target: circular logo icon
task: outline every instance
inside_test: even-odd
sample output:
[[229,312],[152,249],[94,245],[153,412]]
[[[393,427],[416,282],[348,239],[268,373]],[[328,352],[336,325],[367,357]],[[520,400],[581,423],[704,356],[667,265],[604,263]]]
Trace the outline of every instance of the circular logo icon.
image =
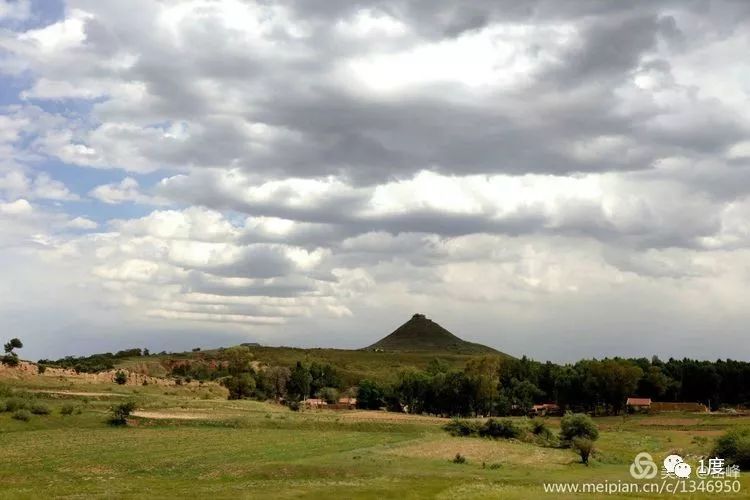
[[678,455],[674,454],[667,456],[664,460],[663,464],[665,470],[670,473],[674,473],[675,469],[678,464],[683,463],[683,458]]
[[681,462],[674,467],[674,472],[677,477],[685,479],[690,477],[692,470],[691,466],[685,462]]
[[633,462],[630,466],[630,473],[633,478],[638,479],[653,479],[658,474],[658,468],[651,455],[646,452],[642,452],[637,454]]

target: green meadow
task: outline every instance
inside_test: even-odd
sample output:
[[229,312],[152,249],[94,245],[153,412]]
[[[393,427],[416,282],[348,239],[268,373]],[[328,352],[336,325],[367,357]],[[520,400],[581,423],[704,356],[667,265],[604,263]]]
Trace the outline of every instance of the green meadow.
[[[750,426],[750,418],[704,414],[670,414],[596,418],[601,433],[590,466],[583,466],[573,451],[514,440],[450,436],[442,427],[446,419],[375,411],[293,411],[275,404],[245,400],[229,401],[215,386],[117,386],[113,384],[74,384],[63,379],[38,376],[23,380],[7,380],[0,394],[0,400],[26,400],[30,406],[47,407],[49,414],[31,414],[28,421],[14,419],[11,411],[0,413],[0,498],[376,498],[584,498],[598,495],[545,494],[543,483],[632,482],[628,468],[637,452],[649,451],[657,461],[674,452],[693,462],[709,453],[715,438],[728,428]],[[113,427],[106,423],[112,404],[133,400],[137,408],[125,427]],[[747,498],[750,487],[749,477],[740,477],[741,493],[722,494],[719,498]],[[560,430],[558,418],[544,419],[553,432]],[[712,498],[717,495],[695,493],[684,498]],[[607,498],[636,498],[650,495],[607,495]],[[453,463],[457,453],[465,458],[465,463]],[[525,425],[524,418],[515,418],[519,425]]]

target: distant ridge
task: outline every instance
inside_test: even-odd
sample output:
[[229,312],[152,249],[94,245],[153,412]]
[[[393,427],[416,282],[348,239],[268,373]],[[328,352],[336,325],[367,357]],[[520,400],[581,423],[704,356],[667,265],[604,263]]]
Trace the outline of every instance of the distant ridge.
[[446,352],[460,354],[496,354],[503,355],[503,353],[484,345],[466,341],[456,336],[438,324],[429,319],[424,314],[414,314],[411,319],[399,327],[389,335],[363,349],[367,350],[400,351],[417,351]]

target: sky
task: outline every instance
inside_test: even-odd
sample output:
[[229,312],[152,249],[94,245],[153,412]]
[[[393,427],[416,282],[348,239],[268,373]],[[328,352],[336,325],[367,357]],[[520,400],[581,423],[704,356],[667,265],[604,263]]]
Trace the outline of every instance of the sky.
[[127,0],[0,0],[0,339],[18,336],[26,343],[21,355],[30,359],[116,350],[136,346],[168,351],[251,342],[280,345],[356,348],[372,344],[419,311],[465,339],[540,360],[571,361],[586,357],[643,356],[749,359],[750,217],[750,1],[675,1],[345,0]]

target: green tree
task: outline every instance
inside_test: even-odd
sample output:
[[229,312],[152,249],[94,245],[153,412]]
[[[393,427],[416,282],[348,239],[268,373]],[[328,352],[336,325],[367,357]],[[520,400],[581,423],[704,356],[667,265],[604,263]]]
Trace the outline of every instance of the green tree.
[[590,416],[580,413],[566,413],[561,420],[561,426],[560,439],[565,443],[571,444],[574,438],[585,438],[594,441],[598,439],[599,434],[597,426],[593,421]]
[[660,367],[656,366],[649,366],[645,371],[637,386],[637,391],[640,396],[656,399],[664,395],[670,384],[670,380],[662,371]]
[[235,376],[250,371],[250,363],[253,359],[253,355],[249,348],[245,346],[237,346],[228,348],[223,351],[221,356],[223,360],[227,362],[227,369],[230,374]]
[[597,397],[606,407],[608,411],[617,414],[624,408],[626,398],[634,393],[639,381],[643,375],[643,371],[631,361],[620,359],[606,359],[601,361],[593,361],[589,363],[589,370],[587,382],[588,389],[595,393]]
[[589,458],[592,452],[593,452],[594,444],[592,440],[588,438],[580,437],[575,437],[572,441],[572,448],[578,453],[581,458],[582,463],[588,466],[589,464]]
[[14,338],[7,342],[4,346],[4,351],[9,354],[13,352],[13,349],[19,349],[23,348],[23,343],[18,338]]
[[17,366],[19,363],[18,355],[14,351],[14,349],[19,349],[23,348],[23,344],[18,338],[14,338],[7,342],[4,346],[4,350],[5,354],[0,360],[4,364],[11,366]]
[[520,380],[512,378],[509,387],[505,391],[513,407],[517,408],[521,413],[526,414],[530,411],[536,398],[540,397],[543,393],[533,383],[528,380]]
[[394,395],[402,406],[406,408],[409,413],[421,413],[424,411],[425,403],[430,382],[429,376],[424,372],[414,369],[408,369],[398,373],[396,382],[393,389]]
[[323,387],[317,393],[318,397],[324,400],[329,404],[338,403],[339,393],[338,389],[331,387]]
[[231,376],[222,380],[222,384],[228,389],[229,393],[228,399],[241,399],[251,397],[254,395],[256,387],[256,381],[251,373],[242,373],[236,376]]
[[259,379],[262,381],[262,385],[267,394],[272,396],[277,400],[285,397],[287,393],[287,387],[291,374],[290,368],[279,366],[273,366],[267,368],[261,372]]
[[357,394],[357,407],[365,409],[377,409],[384,405],[384,391],[376,382],[365,379],[360,382]]
[[122,426],[127,425],[127,419],[135,408],[135,403],[131,401],[123,403],[111,407],[111,415],[107,422],[111,425],[118,426]]
[[716,444],[711,456],[723,458],[731,465],[738,465],[742,471],[750,470],[750,429],[734,429],[729,431],[717,439]]
[[475,407],[476,412],[483,415],[492,415],[499,395],[500,385],[499,371],[500,367],[500,358],[496,356],[482,356],[484,357],[474,358],[468,361],[464,371],[471,380],[475,391],[474,395]]
[[293,369],[291,371],[289,379],[287,383],[287,393],[289,397],[297,400],[307,398],[310,393],[312,378],[308,368],[304,366],[301,362],[297,362]]

